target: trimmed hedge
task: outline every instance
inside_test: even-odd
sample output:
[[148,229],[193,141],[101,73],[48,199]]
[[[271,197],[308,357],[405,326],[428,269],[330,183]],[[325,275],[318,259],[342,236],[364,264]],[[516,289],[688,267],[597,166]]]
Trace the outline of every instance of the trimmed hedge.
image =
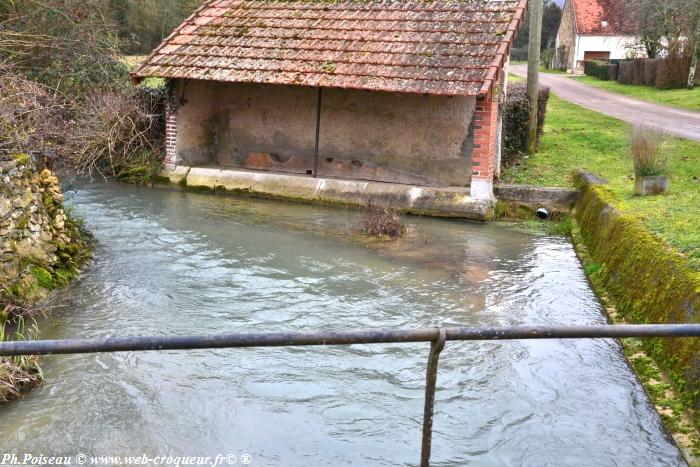
[[645,71],[644,68],[645,59],[633,59],[629,60],[620,61],[619,68],[619,73],[618,80],[621,84],[640,85],[644,84]]
[[587,75],[596,77],[602,80],[606,80],[615,79],[616,74],[616,66],[615,69],[615,73],[611,77],[611,65],[609,62],[601,60],[586,60],[584,63],[584,73]]
[[671,55],[661,60],[658,64],[655,85],[657,89],[675,89],[687,87],[688,76],[690,71],[691,59],[690,55],[683,56],[675,55]]
[[[527,92],[527,85],[523,83],[509,84],[503,110],[502,155],[502,162],[503,166],[512,165],[518,161],[520,154],[526,151],[526,143],[529,124],[529,104]],[[537,142],[538,146],[543,132],[547,104],[550,91],[548,87],[540,87],[538,102]]]
[[603,70],[605,62],[595,61],[586,61],[584,70],[587,75],[594,76],[604,80],[615,79],[621,84],[650,86],[660,89],[673,89],[686,87],[691,61],[689,56],[683,56],[672,55],[668,57],[655,59],[646,59],[642,58],[621,60],[614,74],[611,67],[607,73]]
[[652,87],[656,85],[657,78],[657,74],[659,59],[647,59],[643,61],[643,75],[642,80],[644,85]]

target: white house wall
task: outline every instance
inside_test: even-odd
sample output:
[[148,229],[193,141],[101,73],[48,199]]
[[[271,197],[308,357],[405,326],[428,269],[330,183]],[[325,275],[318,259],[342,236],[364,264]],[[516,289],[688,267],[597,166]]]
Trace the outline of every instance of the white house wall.
[[578,66],[582,68],[585,51],[594,52],[610,52],[610,59],[622,59],[627,58],[642,57],[646,55],[636,44],[636,38],[633,36],[606,36],[587,35],[576,37],[576,46],[575,61]]

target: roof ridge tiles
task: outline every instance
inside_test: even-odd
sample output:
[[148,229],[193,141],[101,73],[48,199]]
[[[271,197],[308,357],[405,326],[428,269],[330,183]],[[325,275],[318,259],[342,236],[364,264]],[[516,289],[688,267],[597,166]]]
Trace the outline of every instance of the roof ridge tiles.
[[[371,32],[393,32],[416,33],[440,33],[466,35],[475,34],[488,34],[493,32],[486,30],[461,30],[437,29],[429,30],[393,28],[376,28]],[[218,35],[232,35],[236,36],[247,35],[250,33],[250,28],[244,35],[240,31],[241,27],[248,27],[244,25],[240,26],[223,26],[215,30],[208,33]],[[364,28],[359,26],[354,28],[348,27],[316,27],[312,30],[319,31],[367,31],[366,22]],[[275,30],[279,29],[286,30],[291,28],[287,26],[269,26],[261,27],[253,26],[254,29]],[[207,35],[207,31],[201,31],[201,33],[196,35]],[[502,35],[500,31],[496,31],[496,35]]]
[[[433,57],[441,55],[444,55],[450,58],[491,56],[491,54],[481,51],[474,52],[470,51],[465,51],[462,53],[457,53],[451,52],[447,54],[430,50],[418,51],[401,51],[383,50],[379,52],[369,49],[361,49],[333,48],[326,45],[325,48],[319,48],[298,46],[293,50],[300,51],[326,51],[356,54],[366,53],[373,54],[384,54],[391,55]],[[259,45],[201,45],[192,43],[185,45],[169,45],[176,48],[171,51],[162,51],[161,53],[165,55],[196,55],[198,54],[178,53],[179,52],[185,52],[187,48],[194,47],[220,48],[226,48],[260,50],[279,50],[279,47]],[[223,54],[219,55],[211,51],[207,51],[207,55],[227,57],[230,56]],[[499,45],[497,41],[491,45]]]

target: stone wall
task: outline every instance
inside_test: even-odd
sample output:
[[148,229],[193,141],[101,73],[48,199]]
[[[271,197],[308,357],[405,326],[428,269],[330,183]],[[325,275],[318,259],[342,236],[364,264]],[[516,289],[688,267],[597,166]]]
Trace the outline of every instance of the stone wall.
[[[387,93],[339,89],[323,89],[321,111],[318,176],[325,176],[431,185],[465,186],[469,184],[472,170],[471,158],[473,139],[471,124],[475,106],[475,98]],[[189,80],[176,82],[174,100],[178,107],[177,116],[170,119],[177,124],[177,162],[186,165],[206,165],[213,164],[246,168],[306,174],[313,170],[318,89],[309,87],[222,83]]]
[[575,41],[576,34],[575,27],[575,15],[573,5],[573,1],[567,0],[563,8],[562,15],[557,38],[557,47],[560,51],[563,47],[566,54],[564,58],[565,63],[561,64],[568,69],[574,69]]
[[0,155],[0,278],[1,294],[4,299],[31,303],[43,298],[52,288],[67,284],[70,279],[77,274],[79,265],[90,254],[80,230],[67,216],[62,207],[63,198],[57,177],[49,170],[38,171],[27,154],[13,155]]
[[[589,275],[592,281],[615,306],[620,317],[633,322],[643,324],[684,324],[700,322],[700,273],[691,268],[686,258],[674,250],[643,226],[639,220],[618,210],[615,206],[620,202],[612,191],[600,183],[604,181],[586,174],[578,174],[578,182],[582,187],[582,194],[577,204],[575,218],[581,238],[595,267]],[[700,429],[700,339],[673,339],[656,338],[643,340],[643,347],[667,374],[677,395],[694,411],[693,420],[696,429]]]

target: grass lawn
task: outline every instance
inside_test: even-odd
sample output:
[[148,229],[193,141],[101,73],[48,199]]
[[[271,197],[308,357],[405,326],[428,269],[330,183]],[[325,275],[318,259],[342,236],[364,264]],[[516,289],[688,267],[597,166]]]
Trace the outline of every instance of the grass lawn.
[[695,111],[700,111],[700,84],[691,90],[683,89],[678,89],[662,90],[646,86],[621,84],[615,81],[601,80],[595,77],[589,76],[572,77],[572,79],[612,92],[647,101]]
[[536,155],[523,159],[522,165],[505,169],[502,178],[503,182],[551,186],[571,186],[571,172],[576,168],[585,168],[608,179],[610,188],[616,193],[620,201],[619,207],[640,219],[646,226],[688,257],[693,267],[700,271],[700,143],[670,137],[665,140],[662,151],[666,156],[671,176],[670,191],[665,195],[638,197],[633,194],[633,171],[628,139],[629,125],[619,120],[578,106],[551,95],[549,101],[544,134],[540,150]]

